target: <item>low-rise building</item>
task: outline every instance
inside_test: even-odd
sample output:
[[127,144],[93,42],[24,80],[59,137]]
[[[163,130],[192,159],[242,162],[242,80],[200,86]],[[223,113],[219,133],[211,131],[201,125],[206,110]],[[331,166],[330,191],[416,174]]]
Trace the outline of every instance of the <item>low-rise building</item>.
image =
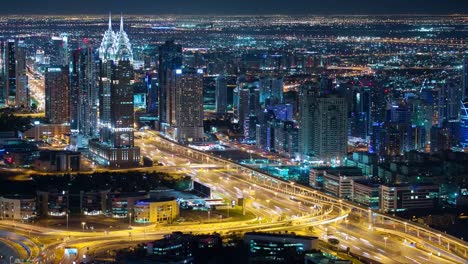
[[109,206],[112,217],[117,218],[124,218],[128,217],[129,213],[134,213],[134,207],[137,201],[143,200],[149,198],[149,194],[144,192],[138,192],[136,193],[114,193],[110,194],[110,198],[109,200],[110,206]]
[[138,223],[172,223],[179,215],[179,206],[175,198],[160,199],[154,198],[141,200],[136,202],[134,206],[134,221]]
[[379,190],[380,184],[372,182],[368,180],[353,180],[352,183],[352,201],[362,205],[368,207],[375,209],[379,209],[379,201],[380,197],[379,194]]
[[37,141],[42,140],[47,141],[52,138],[63,141],[65,143],[69,141],[70,129],[70,124],[40,124],[38,123],[33,127],[22,134],[23,138],[30,139]]
[[310,253],[306,254],[305,259],[305,264],[351,264],[354,263],[350,260],[342,260],[337,257],[334,255],[324,252],[317,252],[313,253]]
[[36,201],[35,197],[30,196],[16,195],[7,195],[0,198],[0,205],[1,215],[2,219],[19,220],[27,220],[36,217]]
[[323,176],[323,183],[324,187],[323,188],[324,192],[343,199],[353,200],[353,189],[352,182],[355,180],[365,179],[367,177],[358,172],[353,174],[341,174],[329,173],[325,172]]
[[309,185],[314,188],[316,189],[323,190],[324,186],[324,175],[328,173],[330,173],[336,175],[347,175],[351,176],[358,175],[362,175],[362,170],[356,167],[336,167],[324,166],[322,167],[316,167],[311,169],[309,175]]
[[304,254],[313,250],[317,250],[319,245],[319,240],[317,237],[305,236],[300,236],[292,234],[281,234],[257,232],[249,232],[244,235],[244,242],[249,248],[249,263],[304,263]]
[[194,260],[192,244],[193,246],[193,236],[189,234],[183,234],[179,232],[174,232],[173,234],[167,235],[162,239],[147,243],[146,247],[148,256],[150,256],[153,263],[193,263]]
[[78,171],[80,170],[81,162],[81,153],[79,152],[70,151],[62,150],[58,151],[52,150],[48,150],[44,151],[41,151],[39,158],[34,161],[33,165],[35,169],[39,171],[50,172],[57,172]]
[[6,142],[0,147],[0,151],[5,164],[14,167],[29,167],[33,162],[39,155],[39,150],[36,145],[23,140],[19,141],[15,140]]
[[80,191],[80,201],[81,210],[82,214],[91,216],[96,215],[102,215],[106,213],[108,208],[107,207],[107,202],[109,190],[104,190],[102,191]]
[[94,155],[97,162],[103,165],[108,166],[112,168],[125,168],[138,167],[140,163],[141,158],[140,153],[140,148],[138,147],[119,148],[104,144],[96,140],[90,140],[89,143],[89,151]]
[[403,184],[399,185],[380,185],[380,209],[385,212],[394,212],[418,209],[433,209],[437,204],[439,196],[439,186],[431,184],[420,184],[416,185]]
[[69,195],[67,191],[53,190],[47,191],[37,191],[37,206],[41,215],[55,216],[56,217],[65,216],[69,211]]
[[348,166],[353,167],[357,167],[361,169],[363,174],[369,177],[373,177],[371,176],[377,175],[378,155],[370,153],[364,152],[356,152],[352,154],[352,156],[345,161],[345,165]]

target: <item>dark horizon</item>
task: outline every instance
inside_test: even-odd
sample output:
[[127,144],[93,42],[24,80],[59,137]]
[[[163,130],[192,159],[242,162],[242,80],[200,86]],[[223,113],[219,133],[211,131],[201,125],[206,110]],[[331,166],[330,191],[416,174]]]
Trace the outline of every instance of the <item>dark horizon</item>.
[[0,14],[23,15],[73,15],[86,14],[91,15],[107,13],[110,11],[114,13],[154,15],[160,15],[164,14],[171,15],[272,15],[276,14],[281,15],[449,15],[458,14],[463,15],[468,14],[468,3],[458,0],[413,0],[409,2],[402,0],[384,0],[380,1],[370,0],[353,0],[349,1],[337,0],[329,0],[325,2],[317,0],[292,0],[288,1],[270,0],[246,1],[248,0],[226,1],[204,0],[200,1],[178,0],[174,1],[142,0],[133,1],[115,0],[103,0],[98,2],[89,0],[74,1],[54,0],[37,1],[31,0],[3,3]]

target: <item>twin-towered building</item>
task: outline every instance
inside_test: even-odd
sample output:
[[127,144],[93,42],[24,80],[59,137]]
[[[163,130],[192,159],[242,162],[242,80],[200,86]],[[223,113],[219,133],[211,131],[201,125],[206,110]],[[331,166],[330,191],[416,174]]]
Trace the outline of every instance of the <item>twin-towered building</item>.
[[120,24],[120,29],[118,32],[114,32],[112,28],[112,18],[113,17],[109,16],[109,20],[108,29],[104,34],[99,50],[99,58],[103,61],[130,61],[133,65],[133,53],[131,44],[127,34],[124,29],[123,17],[121,17]]
[[99,69],[99,139],[90,141],[89,148],[92,153],[105,164],[111,167],[128,167],[137,166],[140,161],[140,149],[134,146],[134,110],[133,85],[134,81],[133,58],[132,48],[127,34],[124,30],[123,18],[121,18],[120,25],[120,31],[115,34],[112,30],[111,18],[109,18],[109,28],[105,33],[99,51],[99,56],[100,60]]

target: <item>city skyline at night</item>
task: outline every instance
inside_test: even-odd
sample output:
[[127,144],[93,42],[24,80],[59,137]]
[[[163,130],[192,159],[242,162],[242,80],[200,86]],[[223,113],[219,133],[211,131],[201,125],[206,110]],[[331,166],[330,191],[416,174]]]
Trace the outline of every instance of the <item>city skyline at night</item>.
[[467,223],[468,216],[468,33],[466,29],[468,6],[460,1],[314,1],[154,1],[30,1],[2,3],[0,23],[0,263],[283,263],[392,263],[412,264],[433,263],[468,263]]

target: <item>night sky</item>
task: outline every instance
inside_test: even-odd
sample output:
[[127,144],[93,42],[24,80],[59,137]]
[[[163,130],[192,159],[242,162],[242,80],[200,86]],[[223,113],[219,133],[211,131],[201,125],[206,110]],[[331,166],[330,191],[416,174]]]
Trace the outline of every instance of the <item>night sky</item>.
[[5,0],[0,5],[0,14],[100,14],[110,12],[132,14],[397,14],[439,14],[468,13],[468,0],[163,0],[47,0]]

